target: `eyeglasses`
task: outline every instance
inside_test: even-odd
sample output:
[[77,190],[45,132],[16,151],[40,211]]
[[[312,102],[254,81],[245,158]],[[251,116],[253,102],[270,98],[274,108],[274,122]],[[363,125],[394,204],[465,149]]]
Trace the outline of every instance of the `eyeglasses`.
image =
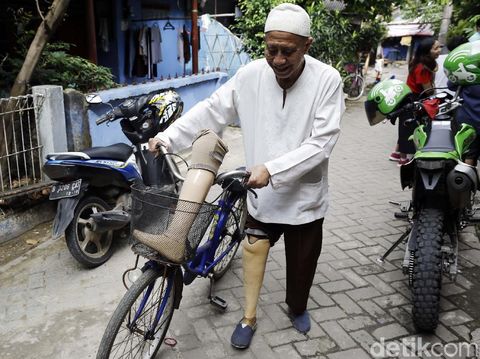
[[265,49],[265,56],[270,57],[274,57],[280,54],[281,56],[288,57],[292,55],[300,49],[296,47],[286,47],[288,48],[283,47],[267,46]]

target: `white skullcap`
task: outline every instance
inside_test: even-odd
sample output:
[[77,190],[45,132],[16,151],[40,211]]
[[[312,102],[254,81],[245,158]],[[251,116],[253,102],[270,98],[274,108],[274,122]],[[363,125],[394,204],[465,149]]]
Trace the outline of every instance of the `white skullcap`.
[[270,31],[282,31],[291,33],[305,37],[310,37],[310,18],[307,12],[301,7],[297,5],[288,3],[284,3],[277,6],[270,11],[266,20],[264,32],[266,33]]

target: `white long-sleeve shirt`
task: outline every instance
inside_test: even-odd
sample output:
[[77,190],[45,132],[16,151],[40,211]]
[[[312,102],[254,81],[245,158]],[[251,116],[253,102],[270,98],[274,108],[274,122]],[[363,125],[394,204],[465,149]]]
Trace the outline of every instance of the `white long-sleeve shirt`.
[[255,219],[267,223],[302,224],[311,222],[325,216],[328,205],[328,160],[339,135],[341,117],[345,108],[340,74],[333,68],[307,55],[305,55],[306,64],[302,73],[293,86],[286,90],[285,103],[283,90],[277,82],[273,71],[264,59],[254,61],[242,68],[226,83],[205,100],[197,104],[164,132],[156,136],[170,143],[174,152],[189,147],[196,133],[206,127],[220,134],[225,127],[239,117],[243,135],[247,169],[255,165],[265,164],[271,176],[269,186],[256,190],[258,199],[249,193],[248,202],[248,211]]

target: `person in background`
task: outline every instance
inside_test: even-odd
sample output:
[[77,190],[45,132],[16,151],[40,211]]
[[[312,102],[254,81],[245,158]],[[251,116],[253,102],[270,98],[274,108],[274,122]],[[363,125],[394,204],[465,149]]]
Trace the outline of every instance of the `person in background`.
[[479,41],[480,39],[480,18],[478,18],[475,25],[476,25],[476,32],[471,36],[468,39],[469,42]]
[[[415,100],[428,96],[432,94],[435,80],[435,73],[438,69],[436,60],[440,54],[441,48],[440,44],[434,37],[426,37],[419,42],[415,50],[414,55],[408,67],[409,71],[407,79],[407,84],[410,88],[415,96]],[[394,152],[390,155],[389,159],[395,161],[400,165],[407,164],[415,152],[415,148],[413,142],[408,139],[412,135],[414,128],[406,126],[404,121],[400,120],[398,127],[398,141]]]
[[[436,61],[438,66],[438,70],[435,77],[435,85],[438,90],[442,92],[444,91],[454,95],[454,91],[448,90],[447,85],[448,79],[444,71],[443,65],[445,60],[449,53],[445,54],[440,54]],[[468,41],[466,37],[462,35],[454,36],[448,39],[446,46],[449,52],[450,52],[462,44]]]
[[231,336],[231,345],[240,349],[249,347],[257,326],[257,305],[262,284],[269,250],[283,234],[285,244],[286,266],[286,302],[288,306],[287,314],[297,330],[303,334],[311,329],[307,303],[322,245],[323,222],[328,206],[328,166],[329,158],[340,133],[340,119],[345,109],[341,76],[334,68],[306,55],[314,39],[310,35],[310,19],[308,13],[298,5],[284,3],[270,10],[265,25],[265,58],[253,61],[238,70],[236,74],[207,99],[197,104],[166,130],[149,141],[149,149],[154,152],[159,141],[176,152],[190,146],[196,133],[206,127],[219,134],[228,124],[239,118],[242,131],[247,169],[251,172],[247,185],[256,189],[258,198],[248,193],[248,218],[245,226],[247,235],[243,243],[243,273],[245,297],[244,313]]
[[[435,73],[438,69],[436,60],[440,54],[441,48],[439,41],[432,37],[428,37],[421,40],[416,49],[412,60],[409,65],[409,72],[406,83],[410,88],[417,99],[423,98],[432,95],[435,81]],[[408,139],[413,134],[414,126],[406,126],[404,121],[399,121],[398,143],[398,147],[400,154],[400,159],[398,163],[400,165],[407,164],[415,152],[415,147],[413,142]]]
[[[464,63],[470,60],[472,65],[470,74],[475,76],[475,81],[466,81],[453,75],[452,78],[456,79],[455,83],[449,80],[448,87],[451,91],[457,91],[459,88],[459,97],[463,99],[462,106],[458,107],[455,114],[455,123],[459,129],[462,123],[470,124],[475,128],[477,136],[469,148],[464,162],[470,165],[476,166],[480,155],[480,41],[467,42],[462,46],[452,52],[452,58],[448,57],[445,62],[445,70],[447,74],[454,74],[458,68],[458,63]],[[474,57],[472,60],[467,57]]]
[[382,53],[378,53],[377,56],[375,63],[375,67],[374,68],[376,73],[376,77],[375,84],[381,81],[382,74],[384,65],[384,61]]

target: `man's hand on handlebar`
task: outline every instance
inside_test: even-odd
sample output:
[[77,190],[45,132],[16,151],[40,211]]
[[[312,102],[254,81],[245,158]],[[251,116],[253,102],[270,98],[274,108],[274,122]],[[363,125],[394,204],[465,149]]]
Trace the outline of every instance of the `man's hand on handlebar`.
[[253,188],[261,188],[267,186],[269,182],[269,180],[271,176],[267,169],[265,165],[261,164],[263,165],[258,165],[254,166],[249,170],[250,174],[247,184],[248,187]]
[[160,147],[164,147],[168,152],[168,144],[164,141],[160,139],[155,137],[156,138],[150,138],[148,142],[148,150],[153,153],[155,153],[155,157],[159,157],[157,156],[161,153],[160,148]]

